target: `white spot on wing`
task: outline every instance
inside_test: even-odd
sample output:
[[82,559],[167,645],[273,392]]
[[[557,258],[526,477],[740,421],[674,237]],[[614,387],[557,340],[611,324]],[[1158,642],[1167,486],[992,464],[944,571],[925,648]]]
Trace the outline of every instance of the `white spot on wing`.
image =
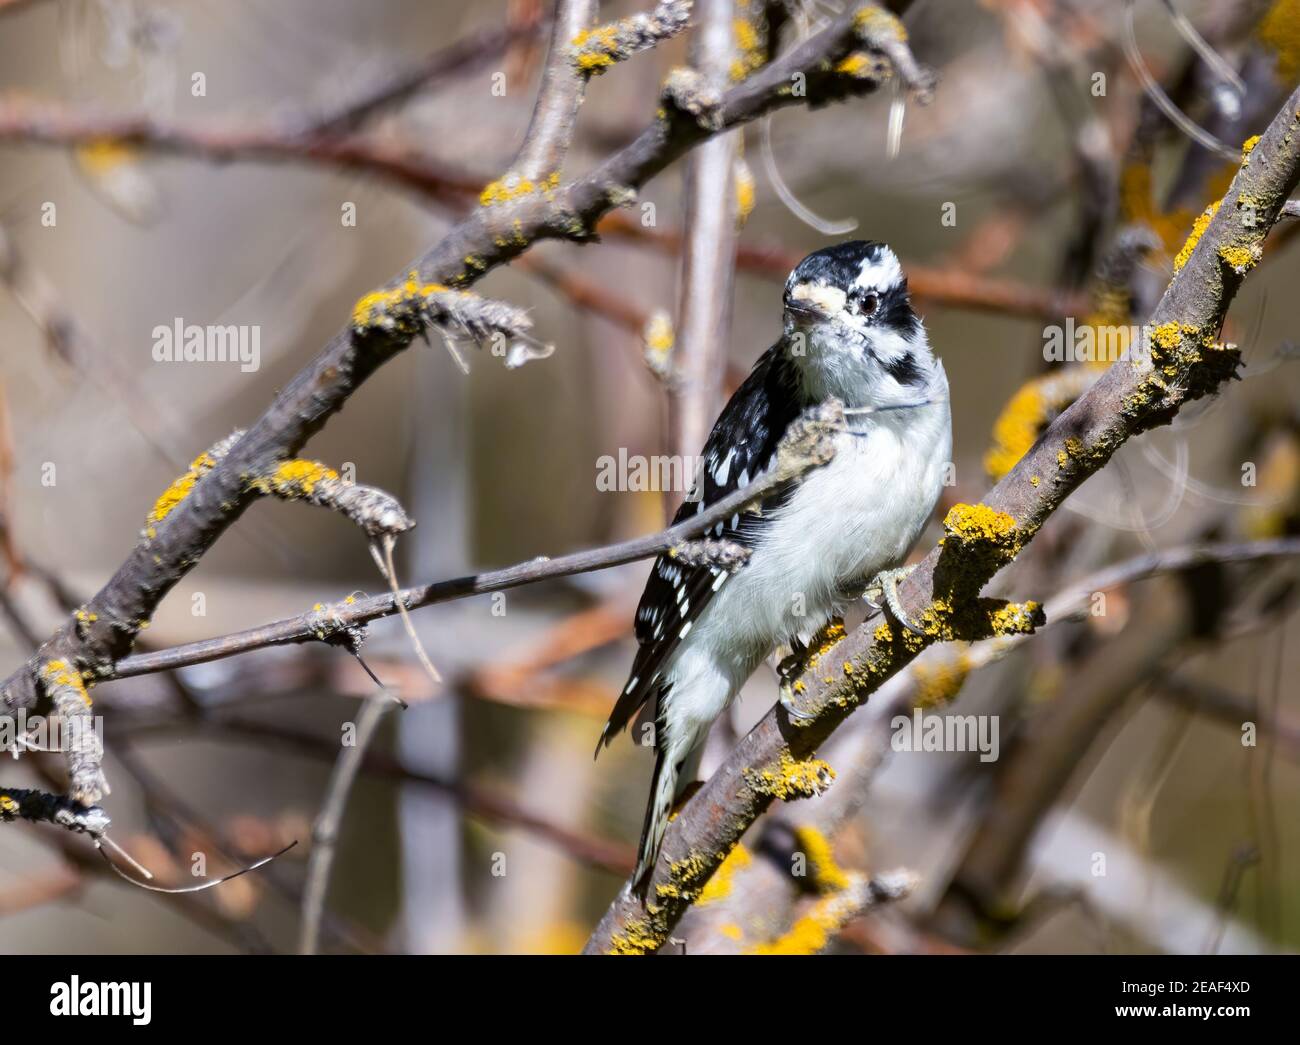
[[718,468],[714,470],[713,477],[716,485],[720,487],[725,486],[730,472],[731,463],[735,452],[734,447],[728,451],[726,457]]

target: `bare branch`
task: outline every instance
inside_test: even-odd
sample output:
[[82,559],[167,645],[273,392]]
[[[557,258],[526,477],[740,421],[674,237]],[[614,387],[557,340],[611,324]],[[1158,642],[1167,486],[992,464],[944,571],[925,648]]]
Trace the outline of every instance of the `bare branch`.
[[[127,147],[146,147],[157,152],[197,157],[219,163],[238,159],[274,161],[296,160],[321,163],[347,170],[372,172],[443,201],[458,202],[478,188],[478,181],[424,153],[355,134],[310,134],[277,123],[251,127],[245,122],[179,124],[142,113],[121,114],[71,107],[55,102],[35,102],[19,98],[0,100],[0,140],[26,144],[89,146],[108,142]],[[288,124],[309,122],[311,117],[299,117]]]
[[365,754],[386,712],[394,706],[392,701],[381,697],[367,699],[355,724],[352,742],[343,746],[333,768],[326,790],[326,796],[313,828],[312,845],[302,899],[302,915],[299,942],[299,954],[314,954],[318,951],[321,921],[337,842],[338,832],[353,784],[364,763]]
[[313,137],[333,136],[353,130],[377,113],[400,104],[419,91],[425,90],[444,79],[473,70],[497,58],[518,42],[534,38],[543,26],[540,4],[537,9],[525,9],[523,17],[499,29],[488,29],[456,41],[412,65],[394,72],[326,112],[306,121],[303,134]]

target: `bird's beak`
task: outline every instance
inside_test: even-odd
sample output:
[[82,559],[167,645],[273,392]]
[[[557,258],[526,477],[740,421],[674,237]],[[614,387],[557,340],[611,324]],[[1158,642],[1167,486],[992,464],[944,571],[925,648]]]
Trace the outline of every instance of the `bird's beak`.
[[847,298],[845,293],[837,288],[815,283],[801,283],[793,287],[786,301],[787,310],[794,313],[820,319],[828,318],[837,314],[844,308]]

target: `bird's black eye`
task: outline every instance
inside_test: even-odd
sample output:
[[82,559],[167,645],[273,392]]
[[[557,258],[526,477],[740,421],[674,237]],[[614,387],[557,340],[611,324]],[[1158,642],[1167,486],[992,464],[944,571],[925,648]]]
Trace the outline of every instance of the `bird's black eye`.
[[870,292],[866,293],[854,293],[850,299],[850,306],[853,312],[865,317],[871,317],[878,311],[880,300],[877,294]]

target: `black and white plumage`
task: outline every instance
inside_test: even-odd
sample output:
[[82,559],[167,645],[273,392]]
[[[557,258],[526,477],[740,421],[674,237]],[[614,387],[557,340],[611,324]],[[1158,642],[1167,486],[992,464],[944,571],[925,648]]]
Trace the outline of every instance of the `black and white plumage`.
[[665,554],[656,560],[636,615],[637,652],[627,682],[600,740],[605,746],[648,701],[654,714],[657,758],[634,881],[653,867],[676,792],[691,778],[710,725],[777,644],[814,633],[851,603],[877,575],[900,565],[914,544],[939,497],[951,442],[947,382],[942,366],[930,353],[923,326],[911,307],[905,278],[894,252],[881,243],[854,241],[819,250],[802,260],[786,282],[783,333],[724,407],[707,441],[703,456],[702,498],[683,504],[674,521],[681,521],[753,481],[771,466],[778,443],[792,421],[809,408],[833,396],[843,402],[853,422],[837,437],[834,459],[764,502],[762,513],[733,516],[709,532],[752,549],[747,563],[734,575],[714,565],[689,566]]

